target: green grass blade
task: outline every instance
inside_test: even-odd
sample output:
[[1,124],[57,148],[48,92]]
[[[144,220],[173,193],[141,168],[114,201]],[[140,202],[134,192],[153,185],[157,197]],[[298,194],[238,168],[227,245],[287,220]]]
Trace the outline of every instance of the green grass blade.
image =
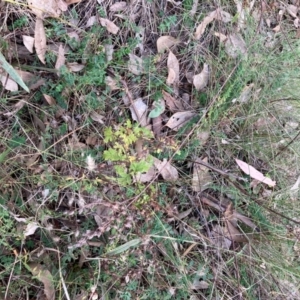
[[30,90],[29,89],[20,76],[16,71],[6,60],[2,53],[0,51],[0,62],[3,69],[9,74],[11,78],[21,86],[25,91],[30,92]]
[[142,239],[140,238],[136,238],[138,239],[134,239],[116,248],[112,250],[107,253],[109,255],[113,255],[120,254],[128,250],[129,248],[137,246],[142,242]]

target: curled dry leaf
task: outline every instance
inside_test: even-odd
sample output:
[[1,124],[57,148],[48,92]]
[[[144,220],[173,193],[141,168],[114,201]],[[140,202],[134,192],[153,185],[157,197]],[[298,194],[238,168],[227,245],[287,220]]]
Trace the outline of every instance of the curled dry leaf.
[[23,40],[23,43],[27,50],[31,53],[33,53],[34,39],[34,37],[24,35],[22,36]]
[[194,112],[190,111],[187,111],[183,112],[178,112],[171,116],[171,117],[167,123],[166,126],[176,131],[180,128],[182,127],[196,115]]
[[37,55],[40,60],[44,65],[45,63],[46,43],[46,38],[44,26],[42,19],[38,18],[36,19],[35,30],[35,47]]
[[174,113],[174,112],[183,111],[184,109],[182,103],[178,100],[170,95],[170,94],[163,90],[162,92],[164,100],[165,100],[166,104],[170,111]]
[[157,43],[157,52],[160,53],[167,49],[169,49],[173,46],[179,43],[179,40],[171,36],[162,36],[158,38]]
[[243,172],[248,175],[252,178],[257,180],[270,186],[273,187],[276,185],[276,182],[266,177],[260,172],[250,165],[238,159],[235,159],[236,162]]
[[128,67],[129,71],[136,75],[139,75],[143,73],[144,71],[143,62],[142,58],[139,57],[135,55],[130,53],[129,56]]
[[192,187],[193,191],[197,192],[201,192],[209,188],[213,182],[213,180],[209,172],[209,168],[205,166],[198,163],[199,162],[204,161],[202,162],[207,163],[208,159],[207,157],[202,160],[199,158],[194,159],[193,170]]
[[122,2],[117,2],[110,6],[109,10],[112,12],[117,12],[125,10],[127,6],[127,3],[124,1],[120,1]]
[[100,24],[107,29],[107,31],[113,34],[117,34],[119,30],[119,27],[116,25],[111,21],[105,18],[100,18]]
[[236,58],[240,55],[246,55],[247,53],[247,49],[246,44],[241,35],[239,34],[234,34],[236,33],[229,35],[228,35],[227,39],[225,42],[225,49],[228,55],[232,57],[232,58]]
[[66,60],[64,55],[65,53],[64,48],[62,44],[60,44],[58,51],[58,55],[55,66],[55,69],[58,70],[63,66],[65,65],[65,60]]
[[178,179],[179,177],[177,169],[171,165],[169,161],[167,159],[163,159],[163,161],[161,161],[158,159],[154,157],[154,165],[157,169],[158,171],[166,181],[173,181]]
[[205,63],[203,67],[203,70],[198,74],[194,76],[193,80],[193,84],[197,91],[199,91],[203,89],[207,86],[209,79],[210,74],[209,65]]
[[45,270],[45,266],[37,263],[28,263],[31,272],[36,279],[43,283],[44,287],[44,293],[47,299],[48,300],[55,300],[55,288],[53,278],[50,272],[46,269]]
[[132,117],[132,119],[140,123],[141,126],[147,126],[149,122],[148,121],[147,114],[148,107],[144,102],[142,98],[138,98],[131,104],[130,109]]
[[40,227],[38,224],[39,223],[33,222],[29,222],[31,223],[28,223],[24,232],[24,235],[25,237],[31,235],[35,233],[36,229]]
[[179,63],[175,55],[170,50],[168,57],[167,63],[168,69],[168,74],[167,83],[168,85],[173,84],[177,84],[179,81]]

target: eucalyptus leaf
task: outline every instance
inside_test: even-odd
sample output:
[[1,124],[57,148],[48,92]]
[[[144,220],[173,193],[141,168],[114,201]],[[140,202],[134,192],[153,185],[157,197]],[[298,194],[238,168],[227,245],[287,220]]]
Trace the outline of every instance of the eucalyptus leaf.
[[29,89],[20,76],[16,71],[6,60],[2,53],[0,51],[0,59],[1,67],[9,74],[12,79],[22,87],[25,91],[30,92],[30,90]]

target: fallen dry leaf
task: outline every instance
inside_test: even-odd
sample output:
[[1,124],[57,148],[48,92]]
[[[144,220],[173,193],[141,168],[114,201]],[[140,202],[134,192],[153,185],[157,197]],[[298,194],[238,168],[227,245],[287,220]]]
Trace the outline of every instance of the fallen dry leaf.
[[78,42],[80,41],[80,38],[77,32],[75,31],[71,31],[73,32],[68,32],[67,35],[72,39],[73,37],[75,41]]
[[14,104],[12,108],[13,110],[11,111],[3,114],[3,115],[8,117],[16,114],[19,110],[23,108],[26,103],[27,102],[23,100],[19,100],[15,105]]
[[212,11],[214,12],[208,13],[210,14],[203,19],[203,20],[197,27],[194,35],[195,39],[200,39],[203,34],[204,33],[207,26],[207,25],[213,21],[216,15],[216,11]]
[[85,65],[74,62],[75,63],[67,63],[67,67],[70,71],[74,72],[78,72],[84,69]]
[[35,30],[35,40],[34,42],[37,55],[40,60],[44,65],[45,63],[46,43],[46,38],[45,31],[42,19],[38,18],[36,19]]
[[91,170],[91,172],[95,170],[97,166],[96,165],[95,159],[90,155],[89,154],[86,158],[86,167],[90,172]]
[[179,40],[173,37],[168,35],[169,36],[162,36],[157,39],[157,52],[160,53],[167,49],[169,49],[173,46],[179,43]]
[[154,135],[158,137],[161,133],[163,126],[162,122],[163,120],[162,116],[161,115],[152,119],[152,128]]
[[244,8],[243,1],[241,0],[235,0],[238,16],[238,31],[245,27],[246,15],[245,17],[246,13]]
[[174,113],[180,111],[184,111],[184,109],[182,103],[178,100],[165,91],[163,89],[162,91],[163,97],[166,103],[166,104],[170,111]]
[[226,237],[230,239],[231,241],[240,242],[247,242],[248,240],[244,234],[240,232],[240,231],[237,227],[237,219],[234,214],[234,211],[232,202],[230,202],[226,209],[224,213],[224,217],[225,221],[226,229],[224,232]]
[[81,2],[83,0],[65,0],[66,4],[69,5]]
[[227,40],[227,36],[219,32],[214,32],[214,35],[218,37],[219,37],[221,43],[223,43]]
[[33,53],[34,39],[34,37],[24,35],[22,36],[23,40],[23,43],[24,45],[30,53]]
[[56,105],[56,101],[52,96],[45,94],[43,94],[44,97],[47,102],[50,106],[52,106]]
[[226,228],[218,224],[213,227],[211,232],[212,238],[211,237],[212,242],[216,245],[217,248],[225,249],[229,249],[232,243],[232,241],[228,238],[226,236],[227,231]]
[[67,3],[63,0],[56,0],[58,8],[62,11],[67,11],[68,7]]
[[141,183],[150,182],[156,175],[156,170],[154,166],[151,166],[147,172],[145,173],[137,173],[134,177],[134,181],[137,182],[143,182]]
[[[253,88],[254,87],[254,83],[252,83],[250,84],[245,86],[242,91],[240,95],[236,101],[238,101],[240,103],[247,103],[251,97]],[[233,101],[234,103],[234,100]]]
[[110,61],[113,59],[114,47],[112,44],[105,44],[104,47],[107,61],[109,62]]
[[220,21],[224,22],[225,23],[231,22],[232,21],[232,17],[229,13],[222,10],[218,8],[218,9],[215,10],[215,14],[214,19]]
[[290,190],[292,191],[297,190],[299,189],[300,183],[300,175],[297,180]]
[[204,161],[202,162],[207,163],[208,159],[207,157],[202,160],[199,158],[194,159],[193,169],[192,186],[193,191],[197,192],[201,192],[209,188],[213,182],[213,180],[209,172],[210,169],[205,166],[198,163],[199,162]]
[[116,12],[125,10],[127,6],[127,3],[124,1],[120,1],[122,2],[117,2],[110,6],[109,10],[112,12]]
[[107,31],[113,34],[117,34],[119,30],[119,27],[113,23],[113,22],[109,20],[104,18],[100,18],[100,24],[107,29]]
[[238,159],[235,159],[236,162],[243,172],[248,175],[252,178],[257,180],[270,186],[273,187],[276,185],[276,182],[271,180],[271,179],[266,177],[260,172],[250,165]]
[[225,42],[225,49],[228,55],[232,57],[233,58],[237,58],[240,54],[245,55],[247,54],[247,49],[246,44],[241,35],[239,34],[234,34],[236,33],[229,35],[228,34],[227,39]]
[[198,74],[194,76],[193,80],[193,84],[197,91],[199,91],[203,89],[207,86],[209,79],[210,74],[209,65],[205,63],[203,66],[203,70]]
[[176,131],[183,126],[189,121],[196,115],[194,112],[190,111],[186,111],[182,112],[178,112],[171,116],[169,120],[166,124],[167,127]]
[[44,287],[44,293],[47,299],[48,300],[54,300],[55,298],[55,288],[53,278],[51,274],[45,267],[46,266],[36,263],[28,263],[31,272],[36,279],[43,283]]
[[55,66],[55,69],[58,70],[63,66],[65,65],[65,61],[66,61],[64,54],[65,54],[64,48],[62,44],[60,44],[58,51],[58,55]]
[[104,124],[104,121],[105,117],[101,115],[94,111],[93,110],[90,114],[91,119],[93,119],[95,121],[101,123],[99,124]]
[[292,17],[297,18],[298,7],[294,5],[288,5],[287,7],[287,11]]
[[7,75],[4,72],[0,74],[0,79],[3,86],[5,90],[7,90],[13,92],[18,91],[18,84]]
[[179,83],[179,63],[175,55],[170,50],[168,57],[167,63],[168,69],[168,76],[167,81],[166,81],[168,85],[175,84]]
[[195,17],[193,16],[196,14],[198,7],[199,0],[193,0],[192,8],[191,9],[189,13],[191,17]]
[[198,138],[201,143],[200,146],[201,146],[205,145],[210,136],[210,132],[208,131],[199,131],[201,132],[197,132],[196,134],[197,140]]
[[87,21],[86,25],[84,26],[87,28],[91,27],[96,23],[97,19],[97,17],[95,16],[91,16]]
[[59,17],[61,13],[61,11],[56,0],[27,0],[28,4],[29,7],[32,11],[37,17],[42,19],[48,16]]
[[105,82],[108,87],[109,87],[111,91],[118,90],[121,88],[118,85],[117,81],[110,76],[106,76],[105,78]]
[[129,56],[128,67],[129,71],[136,75],[141,75],[144,71],[143,62],[142,58],[139,57],[135,55],[130,53]]
[[191,284],[191,289],[195,290],[202,289],[207,289],[209,288],[209,284],[205,281],[197,279],[196,278],[193,282],[192,286]]
[[132,119],[140,123],[140,125],[144,127],[148,125],[149,124],[146,112],[147,114],[148,107],[144,102],[142,98],[138,98],[130,105],[130,109],[132,117]]
[[179,177],[178,172],[176,168],[172,166],[166,158],[161,161],[158,159],[154,157],[154,165],[157,169],[158,171],[166,181],[173,181],[178,179]]

